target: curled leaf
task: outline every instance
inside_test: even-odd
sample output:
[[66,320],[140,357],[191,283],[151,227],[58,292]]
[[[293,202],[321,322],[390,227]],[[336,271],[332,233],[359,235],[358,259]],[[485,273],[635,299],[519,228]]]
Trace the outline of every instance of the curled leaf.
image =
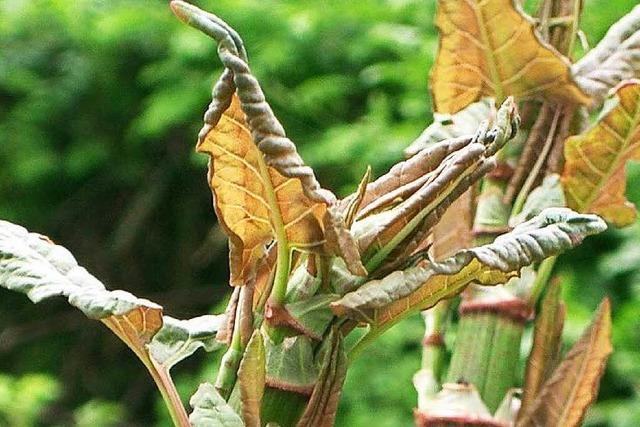
[[597,46],[590,51],[572,67],[572,71],[579,86],[591,96],[601,101],[606,97],[609,91],[624,80],[640,76],[640,6],[636,6],[634,9],[609,28],[607,33]]
[[347,361],[341,333],[335,328],[323,343],[319,353],[320,369],[317,381],[307,405],[296,427],[333,427],[340,397],[347,370]]
[[551,282],[546,295],[541,304],[541,310],[536,320],[532,348],[527,362],[521,412],[521,417],[527,412],[544,383],[550,376],[558,363],[560,354],[562,333],[565,316],[565,307],[560,294],[560,282]]
[[431,307],[441,300],[456,295],[470,283],[475,282],[484,285],[493,285],[504,283],[519,272],[521,268],[562,252],[579,244],[587,236],[601,232],[607,227],[601,219],[593,215],[581,215],[563,207],[544,210],[540,215],[529,221],[520,225],[510,232],[497,238],[493,243],[475,248],[461,250],[454,256],[442,262],[413,267],[403,271],[397,271],[379,280],[370,281],[354,291],[346,294],[331,306],[337,315],[344,315],[373,324],[377,327],[390,323],[411,312]]
[[495,112],[495,103],[493,98],[486,98],[482,100],[471,104],[454,114],[446,114],[434,112],[433,123],[426,128],[415,141],[413,141],[404,151],[405,157],[411,157],[428,147],[434,144],[444,140],[456,138],[473,134],[482,122],[490,118]]
[[562,177],[568,206],[580,212],[589,212],[596,213],[617,226],[630,225],[636,219],[636,209],[624,196],[626,184],[624,165],[630,160],[640,160],[640,80],[632,80],[623,84],[617,89],[616,96],[597,123],[583,134],[571,137],[565,142],[565,157],[566,161]]
[[457,112],[484,96],[494,96],[499,102],[511,94],[519,100],[543,96],[554,101],[583,104],[589,104],[590,100],[573,81],[568,60],[560,55],[555,49],[540,40],[535,31],[533,21],[514,5],[514,0],[470,0],[466,1],[450,0],[439,0],[436,21],[441,34],[438,53],[431,75],[431,84],[436,111],[452,114]]
[[339,210],[337,206],[332,206],[325,212],[324,221],[325,236],[326,240],[325,245],[326,251],[330,254],[341,257],[352,274],[364,277],[367,275],[367,271],[362,263],[361,257],[357,243],[348,227],[346,219]]
[[193,410],[189,417],[189,422],[192,427],[210,427],[214,426],[225,427],[244,427],[245,425],[240,417],[220,395],[214,387],[214,386],[208,383],[202,383],[199,387],[195,394],[191,397],[190,402]]
[[600,379],[604,371],[606,362],[612,350],[611,343],[611,330],[610,303],[606,298],[601,304],[592,323],[572,348],[537,395],[534,403],[517,424],[518,427],[537,426],[554,426],[573,427],[581,425],[582,420],[588,407],[596,398]]
[[295,145],[289,140],[266,100],[258,82],[249,69],[239,36],[221,19],[182,1],[172,1],[171,6],[179,18],[210,36],[218,43],[218,55],[226,68],[214,88],[212,101],[205,115],[205,124],[199,135],[197,150],[211,155],[209,183],[214,195],[214,208],[223,228],[230,239],[230,251],[231,285],[249,284],[255,277],[256,266],[268,243],[274,239],[288,250],[292,248],[305,249],[319,249],[323,242],[322,218],[327,205],[335,201],[333,194],[321,188],[310,167],[306,166],[298,154]]

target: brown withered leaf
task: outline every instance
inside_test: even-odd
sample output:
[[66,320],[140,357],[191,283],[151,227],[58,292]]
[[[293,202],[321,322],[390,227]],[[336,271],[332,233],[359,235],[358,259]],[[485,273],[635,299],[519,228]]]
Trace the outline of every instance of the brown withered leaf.
[[636,209],[624,196],[626,184],[625,167],[628,160],[640,160],[640,80],[630,80],[620,86],[616,92],[617,99],[613,100],[611,106],[598,121],[595,125],[584,133],[567,139],[565,146],[565,165],[562,178],[569,207],[581,212],[589,212],[596,213],[617,226],[630,225],[636,219]]
[[255,330],[247,346],[238,371],[238,377],[242,407],[242,416],[245,426],[250,427],[261,427],[261,418],[260,411],[265,385],[265,350],[263,340],[260,331]]
[[527,363],[523,393],[522,405],[519,413],[521,417],[527,412],[543,384],[551,375],[559,360],[561,345],[561,340],[565,316],[565,307],[560,295],[561,287],[559,281],[552,281],[547,292],[541,304],[541,310],[535,322],[533,345]]
[[285,230],[287,241],[278,243],[291,247],[308,249],[319,248],[324,241],[322,223],[326,205],[312,200],[304,194],[301,183],[297,178],[287,178],[265,163],[263,156],[254,143],[238,98],[234,95],[231,104],[214,127],[200,139],[196,150],[211,155],[209,183],[214,195],[214,207],[222,226],[230,238],[231,285],[243,285],[255,275],[256,264],[264,252],[265,245],[275,238],[279,229]]
[[610,306],[609,300],[605,299],[601,304],[592,323],[572,348],[550,378],[544,385],[530,409],[517,424],[518,427],[541,426],[575,427],[580,425],[586,411],[589,406],[596,398],[599,386],[599,382],[604,370],[606,362],[612,350],[611,341],[611,329]]
[[572,80],[569,61],[540,39],[535,31],[533,23],[511,0],[439,0],[436,21],[440,33],[439,50],[431,76],[431,84],[435,106],[438,112],[452,114],[485,96],[493,96],[500,102],[508,95],[513,95],[519,100],[543,96],[554,101],[583,104],[589,104],[590,100]]

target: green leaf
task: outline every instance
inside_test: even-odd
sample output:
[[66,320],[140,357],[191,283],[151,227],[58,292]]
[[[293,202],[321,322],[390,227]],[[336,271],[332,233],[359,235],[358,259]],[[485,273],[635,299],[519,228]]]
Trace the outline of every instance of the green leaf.
[[332,304],[332,308],[337,315],[343,315],[373,324],[377,328],[391,323],[414,311],[431,307],[441,300],[455,295],[473,281],[483,285],[493,285],[504,283],[519,272],[521,268],[576,246],[587,236],[601,232],[606,229],[606,225],[598,216],[579,214],[565,208],[550,208],[531,220],[518,226],[512,231],[497,238],[493,243],[475,248],[462,250],[455,255],[442,262],[435,262],[392,273],[382,279],[369,282]]
[[552,174],[545,177],[540,186],[536,188],[530,193],[525,202],[520,213],[510,219],[510,225],[514,226],[530,219],[534,217],[547,208],[554,207],[565,207],[566,201],[559,174]]
[[238,377],[242,408],[242,413],[244,422],[247,427],[261,427],[261,421],[260,410],[265,387],[265,383],[266,367],[265,350],[262,336],[259,330],[255,330],[247,346],[238,371]]
[[340,298],[334,294],[319,294],[304,300],[284,305],[286,310],[296,324],[295,329],[316,340],[321,341],[325,331],[334,316],[328,305]]
[[200,348],[204,348],[208,353],[224,346],[216,340],[217,331],[225,325],[226,315],[205,315],[187,320],[180,320],[167,316],[163,316],[163,326],[155,335],[148,346],[150,354],[161,366],[167,370],[191,355]]
[[404,151],[405,157],[411,157],[426,148],[441,141],[465,136],[473,134],[483,121],[488,120],[495,112],[495,102],[493,98],[486,98],[482,100],[471,104],[454,114],[445,114],[434,112],[433,123],[426,128],[417,139],[410,144]]
[[190,404],[193,410],[189,417],[189,421],[192,427],[211,427],[215,426],[224,427],[244,427],[244,423],[240,417],[223,398],[219,395],[214,386],[208,383],[202,383],[199,387],[195,394],[190,398]]
[[307,395],[311,394],[318,376],[318,371],[314,361],[313,344],[311,339],[303,335],[287,337],[279,344],[274,343],[265,332],[263,336],[266,353],[266,384],[270,387],[301,394]]

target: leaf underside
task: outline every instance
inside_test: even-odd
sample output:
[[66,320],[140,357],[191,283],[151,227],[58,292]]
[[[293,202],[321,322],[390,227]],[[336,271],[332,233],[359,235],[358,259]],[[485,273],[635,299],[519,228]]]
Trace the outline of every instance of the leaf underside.
[[599,100],[603,100],[611,89],[624,80],[640,76],[640,6],[636,6],[633,10],[611,26],[607,33],[597,46],[590,51],[571,68],[579,86],[590,95]]
[[388,324],[414,311],[431,307],[441,300],[455,295],[471,282],[476,282],[483,285],[493,285],[504,283],[523,267],[560,253],[579,244],[584,237],[603,231],[607,227],[601,219],[593,215],[582,215],[565,208],[552,208],[544,211],[538,216],[529,221],[518,226],[511,232],[498,237],[492,244],[460,251],[454,256],[440,263],[433,262],[424,266],[416,266],[403,271],[396,271],[381,279],[368,282],[356,290],[345,295],[338,301],[332,304],[332,308],[337,315],[346,315],[355,319],[367,322],[377,327]]

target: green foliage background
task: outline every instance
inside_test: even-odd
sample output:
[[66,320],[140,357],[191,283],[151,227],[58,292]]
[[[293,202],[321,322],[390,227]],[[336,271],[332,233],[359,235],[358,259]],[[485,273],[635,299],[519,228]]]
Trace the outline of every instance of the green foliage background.
[[[84,265],[113,288],[122,288],[161,303],[172,316],[188,317],[219,309],[227,291],[226,242],[216,223],[205,178],[206,159],[192,151],[212,83],[221,70],[211,41],[181,24],[171,15],[166,0],[0,0],[0,216],[46,234],[70,248]],[[351,191],[369,163],[378,175],[401,157],[401,151],[432,119],[426,78],[437,48],[433,0],[281,0],[199,0],[197,4],[222,16],[244,36],[254,73],[261,79],[267,97],[307,162],[315,167],[322,183],[342,195]],[[124,426],[169,425],[149,378],[131,354],[103,328],[55,301],[34,308],[23,295],[0,293],[0,425],[18,426],[57,425]],[[606,232],[562,259],[559,270],[570,312],[565,334],[568,342],[575,341],[603,294],[611,295],[614,305],[614,353],[602,384],[599,402],[587,419],[587,426],[640,426],[640,224],[624,230]],[[354,365],[347,380],[337,426],[410,426],[416,398],[410,378],[419,365],[421,324],[416,317],[396,327]],[[583,28],[594,45],[612,24],[638,1],[634,0],[587,0]],[[175,369],[182,390],[187,397],[199,381],[213,376],[214,363],[201,355]],[[640,189],[632,184],[629,198],[640,202]],[[630,179],[639,182],[640,170],[632,166]]]

